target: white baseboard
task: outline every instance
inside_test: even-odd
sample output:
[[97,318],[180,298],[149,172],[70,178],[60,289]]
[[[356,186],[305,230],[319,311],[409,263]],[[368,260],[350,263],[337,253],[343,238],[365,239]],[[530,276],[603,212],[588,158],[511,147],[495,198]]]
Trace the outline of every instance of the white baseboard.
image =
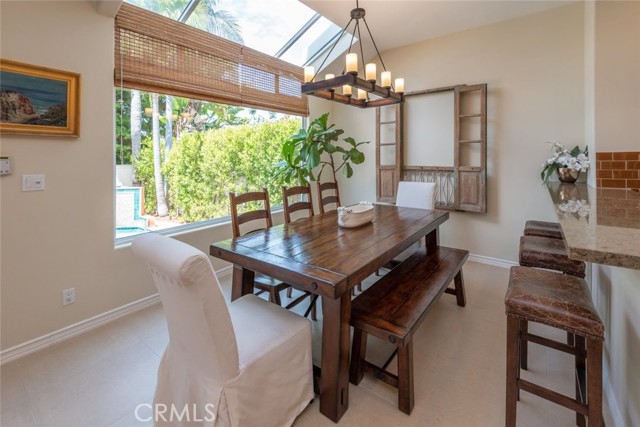
[[[50,333],[7,349],[0,352],[0,366],[63,341],[97,328],[126,315],[130,314],[161,302],[158,293],[152,295],[71,325]],[[232,274],[232,267],[230,266],[219,270],[215,273],[219,280],[225,279]]]
[[470,254],[468,260],[471,261],[503,268],[508,268],[519,265],[518,263],[510,261],[494,258],[479,255],[475,254]]

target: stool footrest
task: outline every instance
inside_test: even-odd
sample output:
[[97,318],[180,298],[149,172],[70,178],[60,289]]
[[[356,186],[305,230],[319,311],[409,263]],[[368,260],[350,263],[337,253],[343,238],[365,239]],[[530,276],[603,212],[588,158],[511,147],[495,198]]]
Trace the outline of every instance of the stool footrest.
[[548,347],[552,348],[556,350],[575,355],[576,352],[574,347],[567,344],[563,343],[543,337],[529,333],[521,333],[521,338],[527,341],[542,345]]
[[565,395],[546,388],[522,379],[518,379],[517,384],[518,388],[560,405],[584,415],[588,415],[588,410],[586,406],[578,401]]

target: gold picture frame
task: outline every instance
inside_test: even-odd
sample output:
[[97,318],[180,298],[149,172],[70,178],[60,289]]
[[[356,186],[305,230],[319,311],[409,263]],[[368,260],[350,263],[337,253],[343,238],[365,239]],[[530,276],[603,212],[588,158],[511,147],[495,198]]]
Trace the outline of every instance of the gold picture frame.
[[27,64],[4,59],[0,59],[0,97],[2,109],[0,111],[0,134],[18,134],[31,135],[79,137],[80,109],[80,74]]

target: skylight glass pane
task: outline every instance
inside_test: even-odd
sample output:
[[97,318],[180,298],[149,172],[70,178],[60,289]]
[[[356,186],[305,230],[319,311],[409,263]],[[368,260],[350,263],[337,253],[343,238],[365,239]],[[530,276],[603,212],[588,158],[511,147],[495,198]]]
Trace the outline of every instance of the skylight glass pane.
[[300,66],[306,64],[314,55],[325,47],[330,40],[332,44],[336,40],[331,41],[333,37],[339,33],[341,29],[330,21],[323,17],[318,20],[281,56],[281,59]]
[[243,44],[259,51],[273,56],[316,12],[296,0],[202,0],[186,23],[220,36]]
[[190,1],[188,0],[137,0],[125,0],[125,2],[167,17],[177,20]]

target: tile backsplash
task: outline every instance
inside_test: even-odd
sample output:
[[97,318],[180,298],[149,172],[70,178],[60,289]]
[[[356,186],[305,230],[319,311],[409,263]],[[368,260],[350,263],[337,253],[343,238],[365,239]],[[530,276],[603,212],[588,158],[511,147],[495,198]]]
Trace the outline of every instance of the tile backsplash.
[[596,186],[600,188],[617,188],[640,189],[640,151],[634,152],[596,152]]

